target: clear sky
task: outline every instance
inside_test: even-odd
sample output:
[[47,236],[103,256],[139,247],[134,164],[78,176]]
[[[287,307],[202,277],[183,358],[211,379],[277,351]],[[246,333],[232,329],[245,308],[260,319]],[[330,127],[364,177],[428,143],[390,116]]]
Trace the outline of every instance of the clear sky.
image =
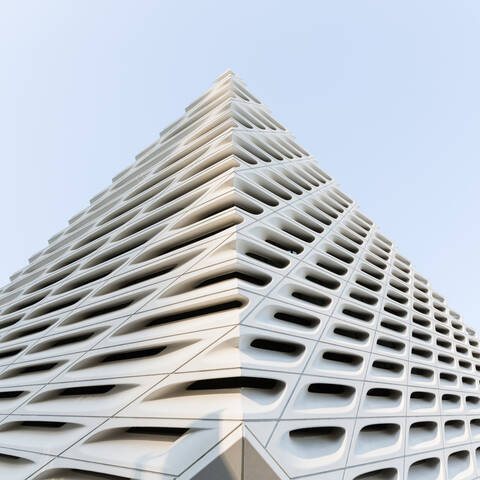
[[298,142],[318,158],[321,167],[336,178],[344,191],[357,200],[364,211],[432,283],[475,329],[480,327],[478,279],[480,275],[479,221],[480,85],[480,4],[477,0],[327,1],[263,1],[35,0],[0,0],[0,141],[1,163],[0,188],[1,222],[0,249],[0,284],[6,283],[9,275],[25,265],[28,258],[46,245],[47,239],[65,226],[68,219],[87,205],[90,198],[109,184],[112,177],[134,160],[134,155],[157,138],[159,131],[182,113],[184,107],[211,86],[214,79],[229,67],[246,80],[248,87],[270,107],[274,116],[295,134]]

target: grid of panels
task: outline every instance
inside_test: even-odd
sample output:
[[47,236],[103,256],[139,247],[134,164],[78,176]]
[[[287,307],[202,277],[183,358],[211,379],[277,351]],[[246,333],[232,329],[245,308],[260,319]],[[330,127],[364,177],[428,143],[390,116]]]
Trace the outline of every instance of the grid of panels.
[[288,478],[360,480],[468,479],[480,476],[480,351],[476,334],[415,269],[326,173],[232,72],[227,72],[146,150],[58,234],[0,291],[0,472],[5,478],[60,479],[129,479]]

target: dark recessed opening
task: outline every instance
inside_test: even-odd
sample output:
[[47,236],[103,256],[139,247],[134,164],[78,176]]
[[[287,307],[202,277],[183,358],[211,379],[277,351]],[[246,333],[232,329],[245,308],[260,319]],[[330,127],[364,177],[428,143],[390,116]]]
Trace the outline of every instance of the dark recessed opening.
[[39,421],[21,421],[20,425],[25,427],[42,428],[57,429],[61,428],[66,425],[66,422],[61,422]]
[[266,390],[272,390],[277,389],[283,386],[283,382],[270,378],[250,377],[243,376],[245,377],[233,377],[213,378],[195,381],[188,386],[187,390],[191,391],[210,390],[238,389],[243,388],[248,388]]
[[385,361],[375,360],[372,365],[372,367],[377,368],[383,370],[390,371],[394,373],[399,373],[403,371],[403,365],[391,362]]
[[289,265],[289,261],[280,257],[271,255],[263,255],[256,252],[249,251],[245,254],[252,258],[268,265],[272,266],[276,268],[284,268]]
[[107,355],[101,359],[100,363],[108,363],[120,361],[150,357],[157,355],[167,348],[166,346],[159,346],[161,347],[148,348],[135,350],[131,350],[114,353]]
[[377,339],[377,344],[386,348],[388,348],[397,351],[403,351],[405,347],[405,343],[395,341],[390,339],[382,338]]
[[356,300],[369,305],[375,305],[378,301],[379,300],[375,297],[362,292],[356,291],[351,291],[350,293],[350,297]]
[[402,324],[388,320],[382,320],[380,325],[383,327],[399,333],[403,332],[406,330],[406,326]]
[[214,285],[221,282],[233,279],[237,279],[259,286],[264,286],[268,285],[271,281],[271,277],[267,275],[257,273],[253,274],[243,272],[233,271],[235,272],[230,272],[210,278],[203,280],[193,288],[202,288],[207,286]]
[[353,339],[354,340],[360,341],[364,341],[369,338],[369,333],[363,331],[350,328],[348,328],[336,327],[333,332],[338,335]]
[[[167,315],[161,315],[157,317],[146,320],[143,328],[147,328],[161,325],[173,322],[185,320],[215,313],[226,312],[230,310],[238,309],[244,305],[241,301],[236,300],[209,306]],[[131,331],[137,331],[138,329],[132,326],[124,333],[128,333]]]
[[73,396],[94,395],[101,395],[107,393],[113,389],[114,389],[116,385],[93,385],[89,386],[72,387],[61,390],[58,395],[61,396]]
[[345,315],[355,318],[362,321],[369,321],[373,319],[374,318],[374,314],[369,312],[357,309],[346,307],[342,309],[342,313]]
[[433,377],[433,371],[431,370],[418,367],[414,367],[412,368],[411,369],[411,374],[413,375],[420,376],[424,378],[429,378]]
[[332,395],[345,397],[349,397],[353,395],[356,390],[352,387],[344,385],[334,384],[319,383],[315,383],[308,386],[308,392],[318,394]]
[[340,287],[340,282],[330,277],[321,275],[320,274],[316,274],[314,275],[310,274],[305,277],[309,282],[315,283],[328,289],[330,289],[334,290]]
[[16,355],[22,351],[24,349],[22,348],[15,348],[17,349],[7,350],[9,351],[0,352],[0,359],[5,358],[11,357]]
[[316,262],[318,266],[338,275],[345,275],[348,271],[346,268],[330,260],[325,259],[321,259]]
[[251,342],[251,347],[258,349],[267,350],[276,352],[289,354],[295,356],[300,354],[306,349],[303,345],[295,343],[287,342],[276,341],[269,339],[256,339]]
[[363,361],[362,357],[355,355],[345,353],[328,351],[323,353],[323,359],[340,363],[347,364],[354,366],[360,365]]
[[320,324],[320,320],[314,317],[297,314],[297,313],[293,314],[285,312],[277,312],[274,314],[274,318],[291,323],[297,324],[307,328],[314,328]]
[[327,307],[331,302],[331,298],[318,294],[307,294],[303,292],[293,291],[292,296],[296,298],[315,305],[322,307]]
[[186,428],[162,427],[147,427],[141,426],[143,427],[131,427],[126,429],[126,433],[130,434],[143,435],[166,436],[180,437],[186,433],[190,429]]
[[26,392],[24,391],[20,391],[16,390],[18,391],[6,391],[0,392],[0,399],[16,398]]

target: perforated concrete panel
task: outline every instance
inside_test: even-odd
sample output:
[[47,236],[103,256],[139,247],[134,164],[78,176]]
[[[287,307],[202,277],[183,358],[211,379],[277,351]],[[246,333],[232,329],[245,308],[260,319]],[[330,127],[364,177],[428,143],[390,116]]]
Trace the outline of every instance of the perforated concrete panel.
[[460,480],[480,477],[480,353],[476,334],[382,234],[325,172],[232,72],[225,72],[207,93],[189,106],[182,117],[162,132],[159,140],[139,154],[134,164],[123,172],[38,253],[0,292],[0,479],[123,480],[127,479],[268,480],[296,478],[322,480]]

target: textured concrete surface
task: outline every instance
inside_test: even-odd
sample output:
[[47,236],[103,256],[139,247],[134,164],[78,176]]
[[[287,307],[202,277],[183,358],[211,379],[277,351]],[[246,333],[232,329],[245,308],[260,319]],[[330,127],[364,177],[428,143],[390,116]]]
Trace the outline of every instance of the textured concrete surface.
[[0,292],[0,477],[11,479],[123,479],[270,480],[294,478],[325,480],[471,479],[480,476],[480,398],[479,387],[480,351],[476,334],[445,301],[348,197],[233,73],[228,71],[174,123],[79,214],[18,272]]

